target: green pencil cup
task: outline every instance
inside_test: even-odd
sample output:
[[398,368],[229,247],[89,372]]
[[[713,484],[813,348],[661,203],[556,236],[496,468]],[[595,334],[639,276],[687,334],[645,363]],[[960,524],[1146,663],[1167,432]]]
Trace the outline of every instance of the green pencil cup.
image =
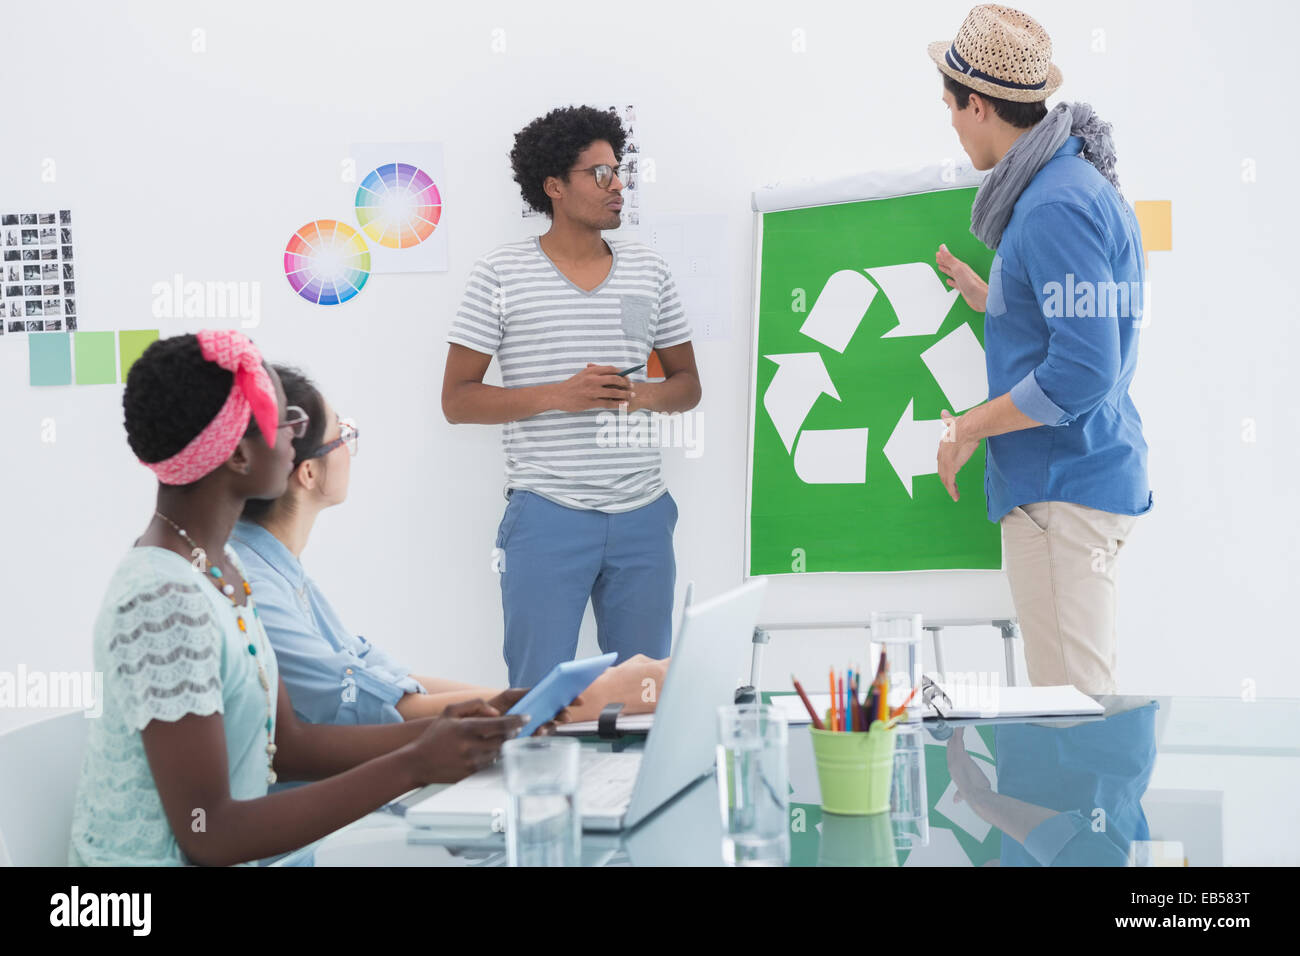
[[834,732],[810,728],[820,787],[822,808],[827,812],[848,815],[866,815],[887,812],[890,808],[890,801],[896,731],[876,721],[869,732]]
[[883,812],[869,815],[846,815],[834,813],[824,813],[820,825],[820,839],[817,865],[823,867],[895,867],[899,866],[891,813]]

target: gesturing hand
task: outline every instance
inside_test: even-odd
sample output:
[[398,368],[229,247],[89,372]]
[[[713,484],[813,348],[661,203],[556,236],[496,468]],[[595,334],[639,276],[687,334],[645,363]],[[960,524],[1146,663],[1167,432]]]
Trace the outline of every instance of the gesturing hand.
[[986,308],[988,286],[970,266],[958,259],[947,249],[946,244],[941,244],[936,254],[936,263],[941,272],[948,276],[947,284],[951,287],[955,287],[969,306],[976,311],[983,313]]
[[945,432],[939,443],[937,458],[937,472],[944,486],[954,501],[960,500],[956,479],[956,474],[970,458],[978,446],[978,441],[963,441],[958,433],[958,420],[945,408],[941,413],[941,418],[947,427]]

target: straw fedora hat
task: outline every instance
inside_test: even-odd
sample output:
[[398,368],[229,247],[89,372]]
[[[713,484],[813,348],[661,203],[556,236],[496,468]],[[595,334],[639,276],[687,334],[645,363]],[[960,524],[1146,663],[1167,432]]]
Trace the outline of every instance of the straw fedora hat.
[[973,8],[953,41],[937,41],[928,45],[928,54],[944,74],[980,93],[1015,102],[1035,102],[1045,100],[1062,84],[1062,73],[1051,61],[1052,50],[1050,37],[1041,25],[1025,13],[1005,6],[985,4]]

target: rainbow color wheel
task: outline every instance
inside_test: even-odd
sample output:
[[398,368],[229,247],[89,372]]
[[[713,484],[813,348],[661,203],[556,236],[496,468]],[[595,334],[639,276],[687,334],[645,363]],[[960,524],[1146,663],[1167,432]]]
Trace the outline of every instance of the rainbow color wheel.
[[363,288],[370,274],[370,253],[363,237],[349,225],[335,220],[321,219],[306,224],[293,234],[285,248],[284,267],[287,279],[295,292],[313,304],[330,305],[346,302]]
[[363,180],[357,191],[355,205],[357,220],[368,237],[383,246],[391,248],[405,248],[417,245],[431,236],[440,218],[441,198],[438,189],[429,175],[418,167],[404,163],[389,163],[372,170]]

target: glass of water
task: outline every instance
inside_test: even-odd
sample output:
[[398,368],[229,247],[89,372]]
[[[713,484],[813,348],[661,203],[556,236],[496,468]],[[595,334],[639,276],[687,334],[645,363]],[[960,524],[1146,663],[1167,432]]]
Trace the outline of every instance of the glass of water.
[[911,723],[920,722],[924,715],[924,705],[920,691],[911,692],[920,686],[922,677],[923,622],[921,614],[912,612],[873,612],[871,616],[868,658],[871,670],[864,673],[868,681],[873,677],[876,665],[882,650],[886,653],[889,683],[888,706],[891,710],[908,703],[902,719]]
[[580,774],[580,744],[576,739],[553,736],[509,739],[502,746],[505,782],[508,795],[506,839],[508,866],[578,866],[581,860],[581,819],[578,797]]
[[929,824],[929,808],[925,760],[925,733],[920,724],[909,725],[903,724],[896,729],[894,764],[891,787],[891,816],[895,838],[895,846],[901,850],[910,850],[928,846],[930,841]]
[[784,717],[768,705],[745,704],[720,707],[718,711],[718,738],[716,771],[723,828],[723,858],[730,865],[785,865],[789,858],[787,725]]

